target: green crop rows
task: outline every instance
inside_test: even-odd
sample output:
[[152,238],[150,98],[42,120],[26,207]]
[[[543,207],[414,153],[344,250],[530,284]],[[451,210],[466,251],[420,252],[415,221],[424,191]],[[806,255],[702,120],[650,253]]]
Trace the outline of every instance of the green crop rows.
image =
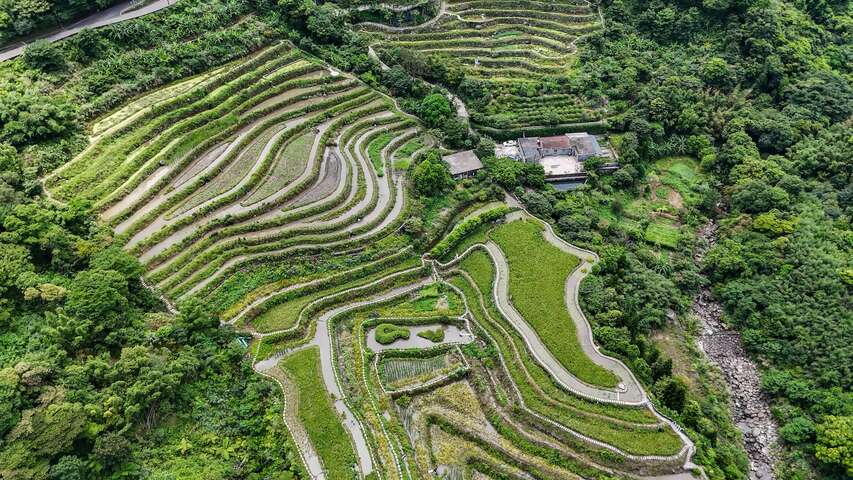
[[320,361],[318,349],[310,348],[296,353],[283,360],[279,365],[298,387],[298,414],[327,471],[331,478],[351,478],[356,460],[349,437],[339,420],[331,400],[322,383],[317,381],[320,376]]
[[[421,152],[438,143],[415,119],[398,111],[390,99],[350,75],[336,72],[289,44],[279,42],[244,59],[141,96],[91,125],[92,145],[44,181],[56,201],[90,200],[118,234],[117,239],[143,262],[145,282],[180,310],[191,297],[200,300],[252,341],[248,354],[288,388],[286,421],[299,423],[301,446],[315,452],[327,479],[361,477],[359,451],[367,447],[377,478],[425,479],[444,460],[458,469],[513,476],[527,471],[536,478],[618,478],[638,464],[623,455],[673,455],[683,447],[680,438],[648,410],[595,402],[564,390],[533,357],[521,336],[498,312],[491,294],[494,267],[485,252],[475,249],[452,270],[441,269],[416,253],[403,222],[416,214],[443,222],[449,235],[431,231],[435,257],[449,259],[490,238],[500,245],[509,261],[511,300],[565,367],[587,383],[612,386],[616,378],[581,354],[564,303],[564,281],[578,261],[542,240],[538,224],[518,222],[495,226],[511,210],[492,197],[464,202],[443,198],[413,203],[406,173]],[[474,123],[507,129],[595,120],[601,116],[575,95],[563,92],[535,93],[537,81],[568,74],[574,62],[574,39],[597,28],[598,17],[585,2],[451,1],[444,16],[429,29],[389,34],[386,46],[404,46],[428,53],[458,56],[468,75],[493,85],[491,101],[471,114]],[[673,168],[663,183],[677,189],[687,173]],[[342,392],[330,396],[326,388],[331,377]],[[368,347],[370,334],[383,346],[381,353]],[[340,421],[341,404],[351,410],[347,422]],[[392,298],[375,299],[397,289],[406,291]],[[482,225],[469,218],[489,211]],[[603,442],[622,453],[616,454],[595,442]],[[429,348],[409,348],[427,339]],[[352,422],[358,423],[363,439],[354,433]]]
[[390,30],[374,24],[366,24],[363,28],[374,33],[380,54],[385,56],[399,48],[438,58],[448,65],[459,64],[465,77],[486,82],[486,90],[491,94],[487,100],[476,99],[468,105],[473,124],[494,137],[502,129],[513,135],[525,128],[534,131],[561,126],[596,124],[604,115],[603,110],[581,96],[567,90],[562,84],[576,63],[576,41],[601,28],[599,15],[589,3],[566,0],[547,2],[532,0],[467,1],[451,0],[446,3],[446,12],[429,26]]
[[509,264],[509,290],[514,305],[524,317],[536,330],[543,342],[563,365],[579,378],[587,383],[614,388],[618,380],[614,374],[590,361],[582,351],[576,335],[574,325],[565,308],[564,291],[564,281],[580,262],[577,258],[554,247],[543,238],[541,225],[535,222],[515,221],[499,227],[491,232],[491,237],[505,253]]

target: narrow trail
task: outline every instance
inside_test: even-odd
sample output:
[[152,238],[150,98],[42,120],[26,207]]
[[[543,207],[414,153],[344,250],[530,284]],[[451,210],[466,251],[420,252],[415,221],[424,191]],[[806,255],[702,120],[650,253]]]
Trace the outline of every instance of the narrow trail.
[[317,321],[317,327],[313,342],[320,347],[321,359],[321,370],[323,374],[323,380],[329,393],[335,401],[335,407],[343,416],[343,422],[353,438],[362,475],[366,476],[374,470],[373,458],[361,424],[350,408],[345,400],[334,364],[330,322],[333,318],[350,311],[364,307],[372,304],[379,303],[411,293],[432,281],[432,279],[428,278],[412,284],[396,288],[369,299],[351,303],[331,310],[321,315]]
[[283,371],[277,367],[277,361],[274,365],[256,363],[253,367],[255,372],[276,382],[280,386],[283,396],[283,407],[282,418],[293,439],[298,453],[308,473],[313,480],[325,480],[326,477],[322,462],[310,440],[306,430],[298,418],[298,390]]
[[[500,248],[494,242],[490,241],[484,245],[496,268],[496,278],[493,293],[494,299],[499,310],[511,323],[522,336],[534,357],[551,375],[563,387],[580,395],[594,400],[633,406],[643,406],[648,400],[643,390],[633,380],[629,372],[621,369],[614,360],[599,353],[587,336],[588,332],[577,319],[575,312],[569,311],[576,325],[578,339],[586,355],[597,364],[617,374],[620,378],[620,385],[614,390],[592,386],[582,381],[568,371],[552,354],[540,339],[537,333],[514,307],[509,298],[509,266],[506,258]],[[567,283],[567,306],[572,304],[569,300],[569,283],[575,288],[580,282],[571,282],[574,272]],[[589,264],[584,262],[580,269]]]

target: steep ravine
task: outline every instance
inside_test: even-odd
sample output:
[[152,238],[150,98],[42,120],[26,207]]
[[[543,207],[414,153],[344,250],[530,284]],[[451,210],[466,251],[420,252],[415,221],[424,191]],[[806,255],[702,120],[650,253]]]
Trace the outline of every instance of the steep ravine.
[[[748,356],[743,346],[739,333],[728,328],[722,321],[723,308],[711,292],[710,287],[703,287],[694,300],[693,311],[699,319],[701,330],[697,338],[698,345],[710,362],[716,365],[721,371],[730,393],[730,407],[733,420],[743,433],[746,449],[750,463],[749,479],[754,480],[770,480],[774,478],[774,449],[778,439],[776,424],[772,417],[767,396],[760,389],[760,376],[757,366]],[[717,226],[715,222],[710,221],[698,231],[699,245],[694,254],[694,260],[701,266],[706,253],[717,241]]]

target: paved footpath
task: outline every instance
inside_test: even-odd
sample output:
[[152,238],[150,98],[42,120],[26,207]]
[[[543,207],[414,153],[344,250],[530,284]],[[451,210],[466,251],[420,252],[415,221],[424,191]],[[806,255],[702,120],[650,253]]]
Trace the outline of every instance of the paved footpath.
[[572,311],[570,297],[575,298],[577,290],[570,290],[578,287],[582,278],[587,274],[581,271],[588,267],[588,263],[584,263],[570,275],[566,285],[566,301],[575,324],[579,341],[585,354],[597,364],[606,368],[616,374],[621,380],[618,389],[610,389],[592,386],[580,380],[566,369],[564,365],[557,360],[541,340],[537,333],[509,301],[509,270],[507,260],[498,245],[491,241],[486,243],[487,250],[497,268],[497,275],[494,287],[495,300],[501,311],[521,335],[534,357],[559,383],[569,390],[589,398],[601,401],[641,406],[647,400],[642,388],[636,383],[628,370],[619,362],[598,352],[591,340],[589,326],[586,322],[580,322],[576,311]]
[[331,332],[329,326],[330,320],[346,312],[401,296],[414,291],[431,282],[431,277],[411,284],[391,290],[365,300],[349,303],[326,312],[319,317],[315,336],[313,342],[320,347],[321,369],[327,390],[333,398],[336,409],[343,417],[343,424],[349,431],[353,440],[362,476],[366,476],[374,471],[372,456],[362,426],[345,401],[340,387],[334,362]]
[[146,6],[130,11],[126,11],[132,4],[132,0],[126,0],[111,7],[95,13],[64,28],[35,35],[5,46],[0,54],[0,62],[12,59],[22,54],[28,44],[40,39],[44,39],[51,42],[63,39],[73,35],[86,28],[98,28],[134,18],[140,17],[160,10],[174,4],[178,0],[158,0]]

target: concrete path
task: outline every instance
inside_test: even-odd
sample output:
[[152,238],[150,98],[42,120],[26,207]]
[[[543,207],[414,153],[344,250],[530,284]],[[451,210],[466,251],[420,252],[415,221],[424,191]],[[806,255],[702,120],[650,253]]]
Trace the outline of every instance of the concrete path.
[[[494,300],[501,313],[510,321],[523,338],[533,356],[563,387],[580,395],[594,400],[640,406],[647,401],[642,389],[634,382],[629,371],[621,371],[616,361],[599,353],[590,340],[582,340],[591,334],[588,323],[584,326],[584,322],[579,322],[575,312],[570,312],[576,326],[577,333],[585,354],[596,363],[608,369],[620,377],[620,386],[615,390],[592,386],[580,380],[566,369],[553,355],[540,339],[537,333],[509,301],[509,268],[507,260],[498,245],[490,241],[486,243],[486,249],[496,267],[496,277],[493,289]],[[576,281],[571,283],[576,289],[580,282]],[[576,292],[568,292],[568,281],[566,294],[576,295]],[[569,278],[576,277],[574,273]]]
[[62,29],[34,35],[6,46],[0,54],[0,62],[12,59],[22,54],[29,43],[42,39],[52,42],[69,37],[87,28],[97,28],[139,17],[161,10],[175,3],[178,0],[158,0],[144,7],[130,11],[126,11],[134,2],[127,0],[107,9],[97,12]]
[[[695,452],[695,445],[676,422],[657,411],[631,370],[620,360],[602,354],[594,343],[589,322],[578,304],[578,288],[583,278],[591,272],[592,266],[599,261],[598,255],[593,252],[574,246],[556,235],[550,224],[535,217],[524,209],[523,205],[514,197],[507,194],[505,200],[509,206],[521,209],[506,216],[508,221],[524,218],[539,222],[544,226],[543,235],[546,240],[559,248],[580,258],[583,262],[566,280],[566,304],[570,314],[575,323],[578,335],[585,352],[594,361],[609,369],[622,379],[626,391],[618,403],[625,403],[624,398],[635,400],[641,397],[643,403],[649,406],[656,417],[667,424],[678,434],[686,450],[684,470],[697,472],[702,479],[707,478],[703,469],[692,462],[692,458]],[[562,365],[558,362],[549,365],[558,369]],[[495,295],[499,294],[496,280]],[[595,353],[589,353],[590,347]],[[587,338],[583,341],[582,334]],[[508,266],[504,260],[504,267]],[[502,308],[499,301],[498,308]],[[505,274],[509,274],[507,268]]]
[[279,359],[274,363],[256,363],[253,368],[257,373],[276,381],[282,389],[283,397],[283,411],[282,415],[284,422],[290,433],[302,461],[310,477],[315,480],[325,480],[326,476],[321,460],[310,440],[307,432],[298,417],[298,389],[277,365]]
[[426,278],[415,283],[394,289],[369,299],[350,303],[333,309],[326,312],[319,317],[313,342],[320,347],[321,367],[324,382],[328,391],[334,400],[337,411],[343,415],[343,423],[352,436],[359,462],[360,469],[363,476],[370,474],[374,469],[372,456],[362,426],[345,401],[334,364],[330,321],[335,317],[352,310],[402,296],[414,291],[431,282],[432,278]]

